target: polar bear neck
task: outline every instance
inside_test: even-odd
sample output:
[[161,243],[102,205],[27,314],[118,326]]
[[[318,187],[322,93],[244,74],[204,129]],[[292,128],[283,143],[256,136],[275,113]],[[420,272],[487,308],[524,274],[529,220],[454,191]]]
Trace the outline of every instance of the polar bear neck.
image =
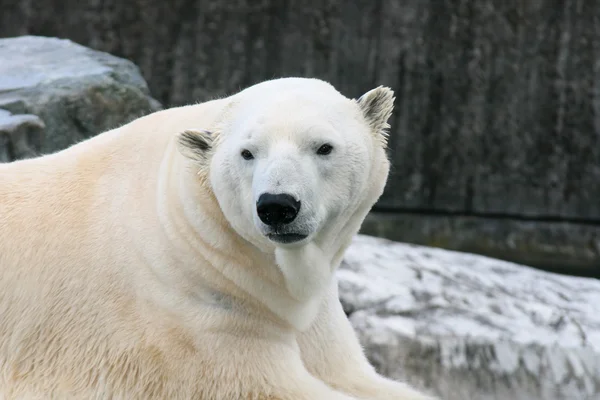
[[317,247],[308,248],[309,252],[295,250],[266,252],[246,241],[233,230],[224,217],[207,181],[198,176],[198,168],[170,148],[161,164],[157,198],[158,213],[169,240],[177,250],[177,256],[167,265],[163,262],[152,267],[173,285],[185,285],[187,292],[191,285],[194,299],[207,299],[207,292],[233,293],[247,309],[249,304],[259,304],[261,308],[265,308],[279,320],[299,331],[307,329],[316,317],[324,295],[332,281],[333,269],[330,262],[332,258],[317,252]]

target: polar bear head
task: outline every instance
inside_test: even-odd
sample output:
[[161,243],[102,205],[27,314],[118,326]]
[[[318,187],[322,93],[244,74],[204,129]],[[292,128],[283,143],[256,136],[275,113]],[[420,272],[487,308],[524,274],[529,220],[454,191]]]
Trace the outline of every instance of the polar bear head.
[[345,97],[329,84],[318,79],[300,78],[280,78],[257,84],[229,97],[217,126],[183,132],[178,142],[183,153],[195,159],[206,172],[206,177],[224,215],[235,231],[248,241],[263,249],[281,246],[301,246],[311,241],[324,242],[340,235],[355,234],[368,211],[382,193],[389,171],[389,163],[385,150],[387,139],[388,120],[393,110],[393,93],[389,88],[377,87],[355,100]]

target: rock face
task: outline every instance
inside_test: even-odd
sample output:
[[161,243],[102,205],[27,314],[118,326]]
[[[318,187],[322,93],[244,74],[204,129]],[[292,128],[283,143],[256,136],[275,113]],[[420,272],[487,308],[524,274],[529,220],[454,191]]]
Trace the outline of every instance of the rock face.
[[42,144],[45,125],[37,116],[28,114],[14,115],[7,111],[0,109],[0,162],[8,162],[16,159],[20,159],[35,156],[35,149],[40,148]]
[[149,95],[149,91],[136,66],[129,61],[83,47],[68,40],[25,36],[20,38],[0,39],[0,163],[60,150],[76,142],[161,108],[160,104]]
[[[580,267],[600,276],[600,251],[589,244],[600,241],[600,118],[599,60],[600,54],[600,10],[594,1],[557,1],[449,0],[445,1],[397,0],[316,1],[246,0],[134,0],[130,1],[48,0],[42,2],[3,0],[0,15],[0,36],[31,34],[66,37],[93,48],[130,59],[139,66],[155,97],[169,106],[211,99],[268,78],[288,75],[315,76],[329,80],[349,96],[357,96],[379,84],[391,86],[397,95],[390,142],[393,165],[392,175],[378,208],[425,220],[411,228],[379,219],[369,233],[384,232],[397,239],[492,255],[502,253],[505,258],[545,265],[561,257],[563,268]],[[455,230],[452,238],[435,236],[447,220],[472,216],[479,218],[473,226],[474,241]],[[569,243],[575,250],[572,257],[564,259],[564,231],[581,238]],[[518,225],[519,231],[512,239],[503,225]],[[518,223],[526,218],[530,226]]]
[[485,257],[393,242],[360,234],[355,239],[338,274],[341,300],[371,360],[382,373],[432,390],[446,400],[600,400],[600,281],[594,279],[567,277]]
[[448,215],[405,212],[401,213],[379,212],[370,212],[360,232],[369,235],[382,237],[392,240],[483,255],[531,266],[550,271],[586,276],[600,277],[600,226],[592,221],[578,223],[565,221],[510,218],[498,218],[470,215]]

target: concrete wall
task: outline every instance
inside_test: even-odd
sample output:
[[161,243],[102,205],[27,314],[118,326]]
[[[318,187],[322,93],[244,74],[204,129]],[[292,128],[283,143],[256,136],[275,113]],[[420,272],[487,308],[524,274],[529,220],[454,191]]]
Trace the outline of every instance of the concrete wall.
[[4,0],[0,8],[0,36],[32,34],[66,37],[85,45],[130,59],[139,66],[154,96],[167,106],[203,100],[230,93],[258,81],[282,75],[315,76],[329,80],[349,96],[357,96],[380,83],[394,88],[397,95],[390,146],[394,169],[386,191],[375,212],[364,230],[396,239],[494,255],[522,262],[588,274],[600,273],[600,62],[600,7],[590,1],[530,0],[510,3],[503,0],[409,0],[308,1],[132,0],[49,0],[43,2]]

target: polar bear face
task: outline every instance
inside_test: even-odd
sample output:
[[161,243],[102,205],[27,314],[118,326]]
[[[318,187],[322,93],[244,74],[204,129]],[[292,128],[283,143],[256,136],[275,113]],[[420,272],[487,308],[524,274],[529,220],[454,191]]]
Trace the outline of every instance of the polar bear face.
[[205,160],[212,189],[227,220],[242,237],[260,247],[271,246],[298,246],[317,238],[348,219],[354,211],[366,202],[369,208],[381,194],[387,178],[389,163],[385,154],[385,131],[393,104],[393,95],[390,89],[377,88],[356,100],[346,98],[327,83],[315,79],[286,78],[265,82],[251,87],[231,97],[231,104],[217,132],[205,133],[206,137],[187,137],[187,145],[203,146],[211,153]]

